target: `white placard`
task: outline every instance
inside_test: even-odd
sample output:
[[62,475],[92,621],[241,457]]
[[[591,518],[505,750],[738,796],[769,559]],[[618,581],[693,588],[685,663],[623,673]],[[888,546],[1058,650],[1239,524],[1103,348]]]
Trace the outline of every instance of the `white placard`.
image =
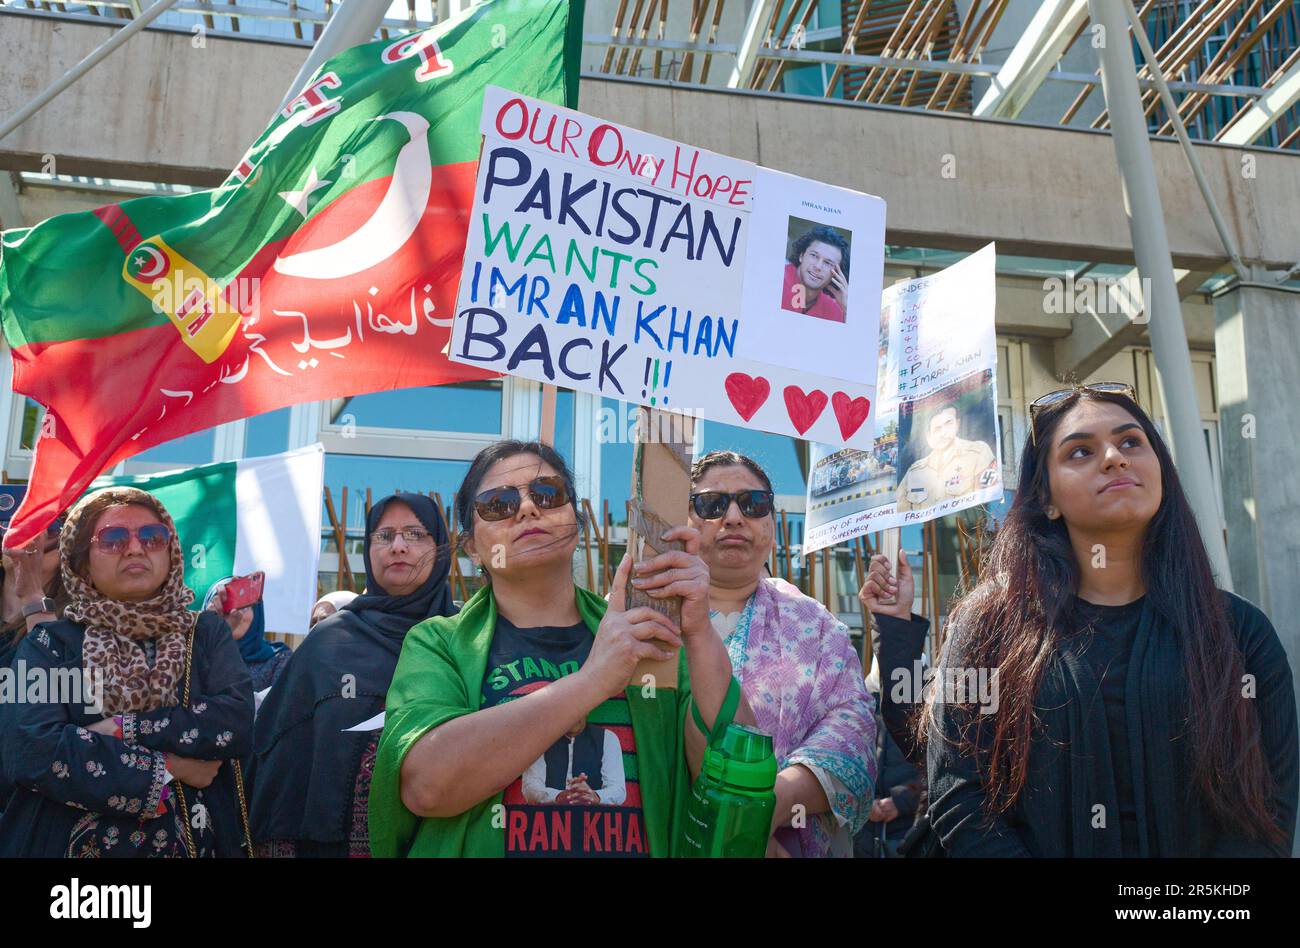
[[561,386],[756,429],[835,444],[870,448],[877,368],[874,356],[883,258],[884,204],[879,198],[787,175],[490,86],[481,116],[484,141],[449,354],[450,359]]

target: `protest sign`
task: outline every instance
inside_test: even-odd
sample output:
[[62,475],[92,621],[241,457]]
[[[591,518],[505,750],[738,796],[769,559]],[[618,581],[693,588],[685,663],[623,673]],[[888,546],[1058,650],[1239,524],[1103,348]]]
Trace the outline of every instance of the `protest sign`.
[[804,553],[810,553],[870,532],[924,521],[1002,498],[1001,455],[997,424],[995,308],[995,248],[991,244],[937,274],[893,285],[882,294],[879,350],[880,397],[875,418],[874,442],[868,450],[842,449],[833,445],[813,445],[807,500]]
[[870,448],[877,367],[878,301],[883,267],[884,202],[878,198],[787,175],[490,86],[485,95],[481,126],[484,140],[448,357],[455,361],[662,409],[822,442]]

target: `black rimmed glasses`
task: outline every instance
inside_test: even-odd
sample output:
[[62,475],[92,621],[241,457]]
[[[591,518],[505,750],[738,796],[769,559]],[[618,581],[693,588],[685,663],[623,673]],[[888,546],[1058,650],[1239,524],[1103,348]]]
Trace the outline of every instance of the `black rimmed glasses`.
[[1136,394],[1132,386],[1123,382],[1100,382],[1075,386],[1050,392],[1034,400],[1029,406],[1031,442],[1036,444],[1036,418],[1043,409],[1077,397],[1084,392],[1107,394],[1121,394],[1136,402]]
[[391,546],[399,534],[408,545],[420,545],[431,541],[432,536],[428,531],[417,528],[406,528],[399,530],[391,528],[385,528],[376,531],[369,536],[372,544],[380,546]]
[[751,519],[758,519],[770,515],[773,510],[774,492],[769,490],[743,490],[735,493],[716,491],[709,491],[690,494],[690,498],[692,506],[697,516],[704,520],[717,520],[725,516],[733,500],[736,502],[742,515]]

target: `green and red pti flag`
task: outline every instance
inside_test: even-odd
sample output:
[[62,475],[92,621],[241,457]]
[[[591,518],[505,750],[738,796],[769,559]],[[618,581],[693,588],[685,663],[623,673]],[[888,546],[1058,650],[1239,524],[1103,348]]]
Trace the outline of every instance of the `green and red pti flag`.
[[143,197],[4,233],[0,247],[0,316],[14,362],[14,390],[47,406],[27,494],[5,537],[7,546],[27,543],[77,498],[99,474],[126,457],[197,430],[293,404],[376,391],[496,376],[446,359],[481,141],[478,126],[484,90],[494,84],[557,103],[576,104],[582,0],[490,0],[428,30],[347,50],[325,62],[216,189],[182,196]]

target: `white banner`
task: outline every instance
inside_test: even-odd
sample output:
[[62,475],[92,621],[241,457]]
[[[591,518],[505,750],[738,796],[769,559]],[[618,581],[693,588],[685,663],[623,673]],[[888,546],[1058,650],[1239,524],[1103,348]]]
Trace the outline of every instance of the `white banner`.
[[802,179],[491,87],[482,114],[483,147],[449,354],[452,360],[557,385],[742,426],[839,445],[870,448],[877,368],[874,353],[879,330],[877,308],[883,269],[884,201],[864,194]]

